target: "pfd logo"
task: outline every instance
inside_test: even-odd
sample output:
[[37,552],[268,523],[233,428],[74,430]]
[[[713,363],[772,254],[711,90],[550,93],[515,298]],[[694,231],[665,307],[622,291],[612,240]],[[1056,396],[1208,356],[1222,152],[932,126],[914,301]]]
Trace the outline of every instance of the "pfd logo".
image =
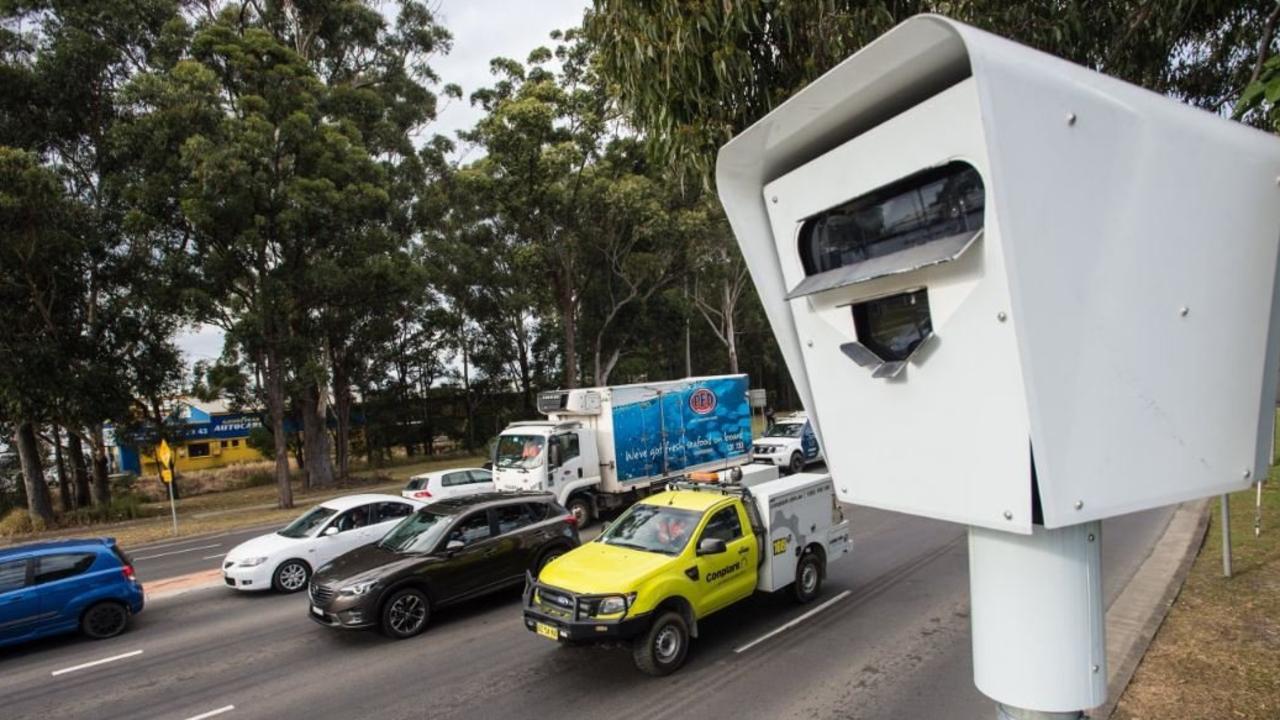
[[714,411],[717,405],[717,399],[715,393],[706,388],[699,388],[691,394],[688,403],[690,408],[695,414],[702,415],[707,415]]

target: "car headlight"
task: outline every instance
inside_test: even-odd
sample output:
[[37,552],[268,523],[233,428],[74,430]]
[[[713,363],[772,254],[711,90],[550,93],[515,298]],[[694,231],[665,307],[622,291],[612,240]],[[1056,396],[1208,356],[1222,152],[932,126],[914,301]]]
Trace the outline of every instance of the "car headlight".
[[368,580],[339,588],[339,594],[343,596],[363,596],[372,590],[377,584],[377,580]]
[[598,615],[611,615],[625,612],[636,597],[636,593],[631,593],[625,596],[617,595],[604,597],[600,601],[595,614]]
[[267,557],[263,556],[261,557],[253,557],[240,560],[237,564],[240,567],[255,567],[262,564],[267,561]]

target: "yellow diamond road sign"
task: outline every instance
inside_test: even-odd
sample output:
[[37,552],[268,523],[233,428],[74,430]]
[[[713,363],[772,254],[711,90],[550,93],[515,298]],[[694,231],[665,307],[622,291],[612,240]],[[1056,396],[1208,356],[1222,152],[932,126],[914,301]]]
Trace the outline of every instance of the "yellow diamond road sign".
[[156,450],[156,458],[159,462],[161,466],[161,474],[162,480],[166,483],[171,483],[173,475],[172,467],[173,459],[173,451],[165,440],[162,439]]

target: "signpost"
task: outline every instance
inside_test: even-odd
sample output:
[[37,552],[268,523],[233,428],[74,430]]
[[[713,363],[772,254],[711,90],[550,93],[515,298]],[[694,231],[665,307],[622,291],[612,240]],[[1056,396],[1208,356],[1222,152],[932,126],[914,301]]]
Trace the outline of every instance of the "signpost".
[[170,501],[173,530],[174,535],[178,535],[178,529],[173,485],[174,473],[174,453],[166,441],[162,439],[156,450],[156,458],[160,466],[161,479],[166,484]]

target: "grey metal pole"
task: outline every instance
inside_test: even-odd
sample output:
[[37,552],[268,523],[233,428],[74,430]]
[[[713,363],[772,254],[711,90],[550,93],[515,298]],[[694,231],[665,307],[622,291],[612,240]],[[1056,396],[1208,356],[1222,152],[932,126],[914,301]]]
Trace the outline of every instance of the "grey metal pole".
[[1223,575],[1228,578],[1232,577],[1231,534],[1230,527],[1229,504],[1229,495],[1223,494],[1221,498],[1222,550]]
[[997,703],[997,720],[1078,720],[1083,717],[1083,711],[1057,712],[1048,712],[1029,710],[1012,707]]

